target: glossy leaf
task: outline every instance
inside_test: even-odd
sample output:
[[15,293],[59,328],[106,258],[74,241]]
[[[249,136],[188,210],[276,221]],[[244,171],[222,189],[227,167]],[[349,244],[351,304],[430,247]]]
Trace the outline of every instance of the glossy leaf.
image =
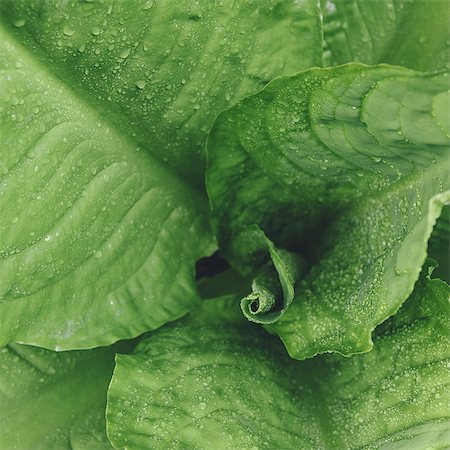
[[194,3],[190,1],[152,0],[90,2],[49,0],[3,0],[0,5],[0,15],[10,34],[30,48],[33,54],[51,68],[52,73],[73,87],[79,97],[85,98],[116,129],[130,137],[136,145],[146,150],[198,186],[203,185],[204,142],[217,114],[245,96],[258,91],[273,78],[321,64],[321,24],[317,2],[313,0],[299,2],[278,0],[225,2],[202,0]]
[[287,312],[269,328],[281,336],[291,356],[302,359],[322,352],[337,351],[346,355],[371,350],[370,335],[375,326],[397,311],[410,293],[425,259],[428,239],[442,206],[450,200],[450,184],[448,165],[450,134],[449,117],[444,103],[448,98],[448,74],[422,74],[388,66],[370,67],[359,65],[348,65],[339,68],[310,70],[293,77],[276,80],[258,95],[248,98],[219,117],[208,141],[209,162],[208,187],[213,213],[213,222],[223,253],[238,267],[249,260],[247,249],[252,247],[246,229],[256,223],[277,246],[299,253],[310,261],[311,269],[297,285],[295,298]]
[[227,5],[208,2],[113,2],[7,1],[0,2],[0,246],[0,345],[13,341],[57,349],[88,348],[135,336],[182,316],[195,306],[194,262],[214,249],[215,244],[209,229],[206,197],[193,186],[202,184],[203,158],[200,151],[216,113],[241,97],[260,89],[266,80],[316,63],[318,56],[317,44],[320,38],[319,15],[315,1],[297,2],[237,2]]
[[302,362],[289,359],[277,340],[238,316],[236,305],[215,301],[206,302],[202,320],[195,314],[152,333],[138,348],[133,355],[117,357],[117,364],[108,395],[107,419],[109,436],[114,445],[131,449],[152,448],[215,448],[219,449],[246,448],[358,449],[363,448],[439,448],[448,443],[448,404],[450,400],[446,373],[449,360],[449,287],[440,280],[429,280],[423,276],[410,299],[396,317],[389,320],[378,332],[372,352],[347,359],[337,355],[329,355]]
[[384,63],[395,64],[418,70],[427,71],[449,68],[450,54],[450,36],[448,26],[450,14],[450,3],[446,0],[377,0],[373,1],[363,0],[321,0],[321,4],[324,21],[324,62],[328,65],[335,65],[355,61],[369,64]]
[[65,449],[82,450],[94,450],[113,449],[106,436],[105,421],[106,392],[111,378],[114,363],[114,354],[111,349],[99,349],[91,351],[58,353],[23,345],[13,344],[0,350],[0,420],[1,424],[0,448],[11,450],[61,450]]
[[[244,260],[248,257],[253,266],[260,260],[268,260],[262,267],[257,270],[252,282],[252,292],[241,299],[241,308],[245,317],[254,322],[268,324],[276,322],[288,309],[294,297],[294,288],[297,281],[306,270],[308,263],[299,255],[283,250],[277,249],[258,227],[250,226],[245,231],[248,242],[252,244],[252,248],[247,249],[249,255],[242,255]],[[247,268],[245,264],[241,264],[243,271]]]

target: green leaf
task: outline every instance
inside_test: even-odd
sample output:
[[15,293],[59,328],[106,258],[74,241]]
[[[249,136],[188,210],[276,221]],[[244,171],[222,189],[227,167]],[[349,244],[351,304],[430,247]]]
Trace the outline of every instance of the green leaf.
[[443,205],[450,200],[450,181],[448,166],[450,126],[447,110],[441,104],[448,96],[448,74],[423,74],[388,66],[369,67],[355,64],[331,69],[312,69],[293,77],[276,80],[260,93],[245,100],[219,117],[208,141],[209,163],[207,181],[215,228],[223,254],[237,266],[250,260],[247,249],[253,247],[246,232],[249,225],[257,224],[278,247],[299,253],[309,260],[312,269],[297,283],[295,298],[287,312],[268,328],[281,336],[291,356],[302,359],[320,352],[337,351],[345,355],[371,350],[371,330],[389,316],[395,313],[411,292],[425,258],[428,238]]
[[448,27],[448,20],[450,16],[450,3],[446,0],[378,0],[374,1],[362,0],[320,0],[324,23],[324,61],[326,65],[335,65],[355,61],[369,64],[384,63],[396,64],[418,70],[428,71],[449,68],[450,52],[450,37]]
[[429,256],[437,261],[438,267],[434,270],[433,275],[434,277],[443,279],[450,284],[450,205],[446,205],[443,209],[440,217],[437,221],[430,238],[428,250]]
[[249,226],[245,231],[247,241],[253,245],[252,249],[247,249],[249,255],[241,255],[244,259],[248,257],[250,262],[255,263],[253,257],[255,252],[258,252],[257,259],[264,259],[264,253],[268,261],[257,272],[252,282],[252,292],[241,300],[241,308],[245,317],[254,322],[268,324],[276,322],[288,309],[294,297],[294,287],[297,280],[306,270],[306,262],[301,256],[282,249],[277,249],[271,241],[267,238],[259,227]]
[[404,448],[441,448],[450,442],[448,404],[450,398],[446,373],[448,369],[450,341],[448,333],[449,319],[448,300],[450,289],[444,282],[423,276],[410,299],[399,314],[387,322],[378,332],[372,352],[347,358],[337,355],[329,355],[302,362],[289,359],[277,339],[237,317],[237,305],[216,301],[206,301],[203,322],[194,314],[174,324],[170,324],[151,334],[132,355],[119,356],[108,394],[107,419],[108,434],[114,445],[130,449],[195,448],[313,448],[317,449]]
[[114,363],[114,353],[110,348],[86,351],[57,353],[47,350],[17,344],[13,344],[0,350],[0,420],[2,427],[0,438],[0,448],[11,450],[40,449],[45,450],[56,449],[90,450],[113,449],[106,436],[105,421],[106,392],[111,378]]
[[318,59],[317,45],[321,36],[316,1],[308,0],[300,6],[294,1],[242,2],[212,7],[211,2],[116,2],[4,1],[0,2],[0,234],[0,344],[19,342],[55,349],[89,348],[136,336],[185,314],[198,303],[193,274],[195,261],[214,250],[215,244],[208,226],[206,197],[193,186],[202,182],[203,159],[200,153],[207,133],[217,113],[245,95],[260,89],[267,79],[311,65]]
[[25,48],[0,29],[1,98],[2,174],[0,197],[2,212],[0,219],[1,240],[0,281],[0,344],[15,341],[58,349],[87,348],[138,335],[147,330],[155,328],[188,312],[197,302],[193,277],[194,261],[212,249],[212,241],[204,214],[203,199],[148,153],[136,150],[136,143],[113,128],[90,105],[54,76]]
[[190,0],[172,1],[135,0],[132,4],[110,0],[95,2],[62,2],[58,0],[3,0],[0,5],[0,15],[5,26],[60,78],[66,81],[116,128],[133,139],[136,145],[147,150],[198,186],[203,184],[204,142],[217,114],[245,96],[258,91],[269,81],[281,75],[293,74],[300,70],[321,65],[321,23],[317,0],[305,0],[299,4],[293,0],[258,0],[215,3],[203,0],[194,3]]

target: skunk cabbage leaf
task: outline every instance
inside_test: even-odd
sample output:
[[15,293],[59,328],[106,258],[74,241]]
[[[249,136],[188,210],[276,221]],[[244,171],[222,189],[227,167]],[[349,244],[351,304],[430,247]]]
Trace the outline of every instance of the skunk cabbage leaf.
[[450,120],[447,112],[449,80],[448,73],[424,74],[385,65],[372,67],[351,64],[333,69],[314,69],[273,81],[261,92],[220,115],[208,140],[208,168],[207,185],[212,207],[212,220],[222,251],[238,269],[252,259],[247,256],[253,235],[247,231],[256,223],[277,247],[298,253],[309,259],[310,270],[297,281],[295,298],[286,313],[267,328],[281,336],[291,356],[301,359],[323,352],[336,351],[346,355],[370,350],[372,346],[370,335],[374,327],[396,312],[411,292],[426,256],[428,238],[444,204],[450,201],[450,173],[448,166],[450,151]]
[[277,339],[239,317],[235,302],[206,301],[202,311],[194,313],[174,324],[169,324],[148,336],[132,355],[116,356],[116,367],[108,394],[107,419],[108,434],[114,445],[130,449],[195,448],[255,448],[350,449],[373,448],[391,449],[406,448],[439,448],[449,442],[449,407],[448,371],[450,342],[448,332],[450,321],[448,303],[450,287],[440,280],[431,280],[423,275],[411,297],[398,314],[377,330],[374,349],[370,353],[346,358],[339,355],[326,355],[302,362],[293,360],[286,355]]
[[206,196],[201,192],[203,161],[201,150],[216,114],[241,97],[260,90],[267,80],[320,63],[320,16],[315,0],[296,1],[240,2],[213,6],[210,2],[116,2],[6,1],[0,3],[0,345],[15,341],[55,349],[89,348],[136,336],[186,314],[197,302],[194,280],[194,262],[216,247],[208,225]]
[[167,0],[105,1],[91,2],[48,0],[3,0],[0,5],[0,16],[11,34],[26,45],[35,56],[45,62],[55,76],[60,77],[117,129],[196,185],[203,185],[204,141],[217,114],[245,96],[258,91],[269,81],[281,75],[293,74],[308,67],[321,65],[321,21],[316,0],[284,0],[222,2],[203,0],[195,2],[188,0],[175,1]]

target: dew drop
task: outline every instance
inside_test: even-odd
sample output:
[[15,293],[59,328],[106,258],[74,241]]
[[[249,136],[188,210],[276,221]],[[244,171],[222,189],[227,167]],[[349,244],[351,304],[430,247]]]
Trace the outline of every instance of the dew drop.
[[22,27],[26,24],[26,20],[24,19],[20,19],[16,20],[13,24],[15,27],[20,28]]
[[130,53],[130,49],[126,48],[128,49],[124,49],[119,55],[120,58],[124,59],[128,57]]
[[141,8],[142,10],[146,10],[150,9],[153,5],[153,1],[148,1],[144,3]]
[[144,88],[146,84],[147,83],[143,80],[137,80],[135,83],[136,86],[140,89],[144,89]]
[[73,36],[75,34],[76,30],[72,27],[69,25],[65,25],[63,29],[63,34],[67,36]]

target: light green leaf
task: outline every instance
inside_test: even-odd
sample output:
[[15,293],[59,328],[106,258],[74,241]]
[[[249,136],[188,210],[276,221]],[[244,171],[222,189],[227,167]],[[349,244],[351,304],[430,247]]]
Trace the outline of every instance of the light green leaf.
[[355,61],[369,64],[384,63],[396,64],[418,70],[428,71],[449,68],[450,54],[450,36],[448,23],[450,15],[450,3],[446,0],[320,0],[324,23],[324,61],[326,65],[335,65]]
[[5,1],[0,2],[0,336],[0,345],[13,341],[55,349],[88,348],[135,336],[182,316],[198,303],[193,276],[195,260],[212,251],[215,245],[208,226],[206,197],[185,180],[201,185],[203,162],[200,150],[217,111],[234,103],[238,98],[261,89],[266,79],[312,65],[318,57],[317,44],[321,36],[316,1],[309,0],[299,5],[295,1],[241,2],[214,5],[210,2],[115,2]]
[[282,78],[271,83],[258,95],[248,98],[219,117],[208,141],[209,163],[207,182],[213,214],[213,222],[223,253],[237,266],[249,260],[246,249],[251,248],[245,231],[249,225],[257,224],[278,247],[299,253],[309,260],[312,268],[297,284],[295,298],[287,312],[268,328],[281,336],[291,356],[302,359],[320,352],[336,351],[346,354],[368,351],[372,346],[370,335],[374,327],[396,312],[411,292],[426,255],[427,242],[442,207],[450,198],[450,179],[448,167],[450,126],[447,109],[441,107],[441,100],[448,97],[448,74],[423,74],[388,66],[369,67],[355,64],[332,69],[314,69],[290,78]]
[[58,353],[43,349],[15,344],[0,350],[0,419],[1,425],[0,448],[11,450],[49,450],[53,449],[90,450],[113,449],[106,436],[105,421],[106,392],[111,378],[114,363],[114,353],[110,348],[87,351]]
[[89,2],[50,0],[3,0],[0,4],[0,15],[5,26],[58,76],[69,84],[118,130],[132,138],[135,144],[147,150],[198,186],[203,186],[204,142],[217,114],[245,96],[258,91],[269,81],[281,75],[293,74],[300,70],[321,65],[321,23],[317,0],[304,0],[300,3],[293,0],[240,0],[235,2],[150,0]]
[[212,242],[205,218],[202,198],[146,152],[136,152],[136,143],[117,131],[86,102],[55,77],[22,46],[12,40],[6,32],[0,30],[1,102],[2,175],[0,197],[2,213],[0,217],[1,246],[0,275],[0,344],[15,341],[58,349],[87,348],[135,336],[185,314],[197,302],[193,277],[194,261],[211,249]]
[[442,448],[449,443],[449,406],[448,371],[450,342],[448,333],[449,319],[448,300],[450,289],[443,281],[421,278],[413,295],[399,314],[387,322],[378,332],[372,352],[347,359],[338,355],[329,355],[302,362],[289,359],[277,340],[251,324],[238,319],[236,305],[216,301],[206,301],[203,322],[194,314],[152,333],[131,356],[119,356],[108,394],[107,419],[108,434],[114,445],[134,449],[172,449],[299,448],[303,449],[420,448]]

